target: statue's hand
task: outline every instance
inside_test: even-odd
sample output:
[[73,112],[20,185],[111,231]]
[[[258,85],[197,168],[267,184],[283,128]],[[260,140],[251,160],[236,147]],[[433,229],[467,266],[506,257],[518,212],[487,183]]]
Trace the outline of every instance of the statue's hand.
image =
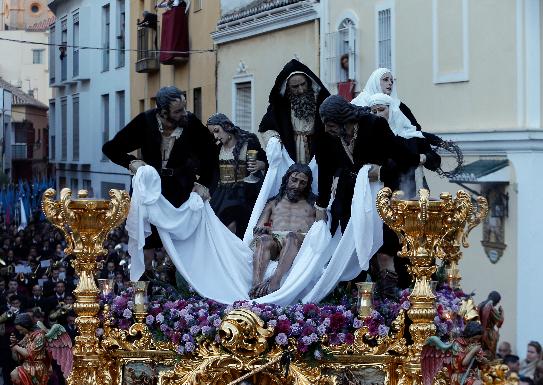
[[132,160],[129,165],[129,169],[131,172],[131,173],[135,175],[138,169],[146,164],[144,161],[137,159],[133,160]]
[[13,347],[16,345],[17,345],[18,341],[15,335],[16,334],[11,334],[10,337],[10,346]]
[[197,193],[202,199],[204,202],[210,199],[210,196],[208,188],[198,183],[195,183],[193,188],[192,191],[193,192]]
[[261,170],[264,170],[266,165],[265,162],[257,160],[253,161],[247,162],[247,170],[251,173]]
[[253,235],[255,236],[267,234],[270,234],[271,230],[271,228],[267,226],[255,226],[253,230]]

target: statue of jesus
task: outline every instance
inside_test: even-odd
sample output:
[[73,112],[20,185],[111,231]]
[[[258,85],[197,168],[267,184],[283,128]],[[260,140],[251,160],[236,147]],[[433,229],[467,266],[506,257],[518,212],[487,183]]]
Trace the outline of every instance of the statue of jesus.
[[[316,211],[314,207],[315,197],[311,192],[312,172],[307,165],[296,163],[291,165],[283,177],[279,193],[268,201],[253,231],[254,237],[252,244],[254,248],[253,261],[253,283],[249,295],[252,299],[261,297],[279,289],[283,277],[288,273],[308,231],[314,222]],[[271,261],[277,261],[277,267],[270,277],[266,279],[266,272]]]

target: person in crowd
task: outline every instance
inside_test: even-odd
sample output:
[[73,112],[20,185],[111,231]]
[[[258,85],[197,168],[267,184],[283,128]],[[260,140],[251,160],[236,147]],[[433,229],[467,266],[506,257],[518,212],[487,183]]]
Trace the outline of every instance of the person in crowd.
[[[339,225],[344,230],[351,216],[351,205],[356,178],[360,169],[365,165],[372,165],[369,175],[371,181],[379,180],[387,187],[397,191],[399,184],[399,175],[412,167],[416,167],[425,163],[426,159],[423,155],[413,152],[400,140],[393,133],[384,118],[371,114],[368,108],[362,108],[348,102],[339,96],[334,95],[327,98],[320,107],[320,114],[326,129],[335,139],[329,141],[317,151],[317,161],[319,165],[317,211],[317,220],[326,218],[326,208],[330,199],[332,183],[335,176],[339,176],[334,198],[331,207],[331,231],[333,235]],[[373,273],[374,281],[378,282],[378,290],[383,297],[396,297],[398,285],[406,288],[409,284],[409,276],[406,271],[402,272],[402,280],[399,281],[393,257],[399,249],[399,243],[396,235],[385,226],[384,243],[378,254],[378,270]]]
[[[197,192],[205,201],[210,198],[209,189],[213,180],[217,159],[214,155],[217,151],[212,136],[195,115],[187,111],[185,95],[174,86],[160,88],[156,95],[156,108],[141,113],[116,134],[114,138],[103,145],[102,151],[113,162],[128,169],[135,174],[138,168],[144,165],[152,165],[160,175],[162,194],[173,206],[178,207],[188,199],[191,192]],[[152,278],[152,249],[163,247],[155,226],[151,226],[152,234],[147,238],[144,250],[146,273],[147,278]],[[131,153],[137,149],[141,150],[141,160]]]
[[259,132],[263,134],[264,146],[266,146],[269,139],[274,136],[279,138],[292,160],[297,163],[308,164],[314,156],[317,144],[324,132],[323,124],[318,113],[320,105],[330,94],[319,78],[305,65],[294,58],[286,64],[277,77],[274,85],[269,95],[269,105],[266,113],[263,117],[259,126]]
[[520,360],[518,356],[510,354],[503,356],[503,363],[508,366],[509,370],[507,376],[510,377],[512,373],[514,373],[518,376],[520,368]]
[[540,343],[536,341],[530,341],[527,346],[526,358],[521,361],[519,374],[520,376],[529,378],[533,380],[535,372],[536,367],[539,360],[541,360],[541,356],[542,348]]
[[499,358],[503,358],[508,355],[512,354],[511,344],[510,343],[506,341],[503,341],[499,344],[497,354]]
[[[262,171],[266,169],[266,156],[256,135],[243,130],[233,124],[227,116],[221,113],[217,113],[208,118],[207,125],[208,129],[215,138],[220,149],[218,158],[219,166],[219,180],[218,185],[212,195],[210,203],[214,211],[224,225],[239,237],[242,238],[244,234],[263,179]],[[250,173],[259,173],[259,183],[248,183],[245,179]],[[256,160],[247,158],[248,151],[256,151]]]

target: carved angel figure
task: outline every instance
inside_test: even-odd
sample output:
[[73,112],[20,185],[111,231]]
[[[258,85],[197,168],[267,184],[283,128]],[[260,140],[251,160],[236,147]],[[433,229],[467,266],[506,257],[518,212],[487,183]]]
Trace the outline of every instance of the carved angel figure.
[[432,385],[435,376],[444,368],[446,368],[449,376],[451,385],[482,385],[479,370],[489,363],[484,355],[480,340],[483,334],[483,330],[481,324],[475,321],[469,321],[465,328],[462,337],[457,338],[450,343],[444,343],[437,336],[433,336],[428,339],[422,351],[421,358],[422,373],[424,385]]
[[61,325],[55,324],[49,331],[40,321],[36,326],[33,322],[30,316],[26,313],[21,313],[17,315],[14,323],[16,328],[24,337],[18,342],[14,334],[10,337],[11,349],[14,359],[20,363],[10,374],[12,382],[17,385],[46,385],[48,381],[51,371],[51,359],[55,359],[60,366],[66,378],[69,374],[73,366],[72,345],[71,340],[65,329]]

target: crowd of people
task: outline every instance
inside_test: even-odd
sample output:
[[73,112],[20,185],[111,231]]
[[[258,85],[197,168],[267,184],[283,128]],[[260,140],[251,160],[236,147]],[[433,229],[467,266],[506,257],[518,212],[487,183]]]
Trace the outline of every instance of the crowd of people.
[[509,376],[518,376],[520,385],[543,385],[543,364],[542,347],[540,343],[536,341],[531,341],[527,344],[525,358],[521,360],[520,357],[512,352],[511,344],[503,340],[498,347],[498,355],[509,368]]
[[[9,351],[14,337],[19,342],[23,337],[16,327],[16,317],[21,314],[28,314],[35,325],[40,320],[48,329],[55,323],[62,324],[73,341],[76,335],[75,314],[73,307],[75,301],[74,290],[77,285],[78,278],[70,262],[74,256],[65,255],[64,250],[66,246],[63,234],[46,220],[36,211],[29,219],[28,225],[23,230],[14,222],[6,224],[5,217],[0,214],[0,352],[0,365],[2,373],[0,383],[10,384],[10,373],[17,365]],[[127,284],[129,262],[126,251],[128,238],[123,228],[118,228],[111,233],[105,245],[108,251],[98,278],[111,278],[115,280],[115,292],[120,292]],[[57,376],[52,376],[53,383],[63,383],[62,375],[55,366]]]

